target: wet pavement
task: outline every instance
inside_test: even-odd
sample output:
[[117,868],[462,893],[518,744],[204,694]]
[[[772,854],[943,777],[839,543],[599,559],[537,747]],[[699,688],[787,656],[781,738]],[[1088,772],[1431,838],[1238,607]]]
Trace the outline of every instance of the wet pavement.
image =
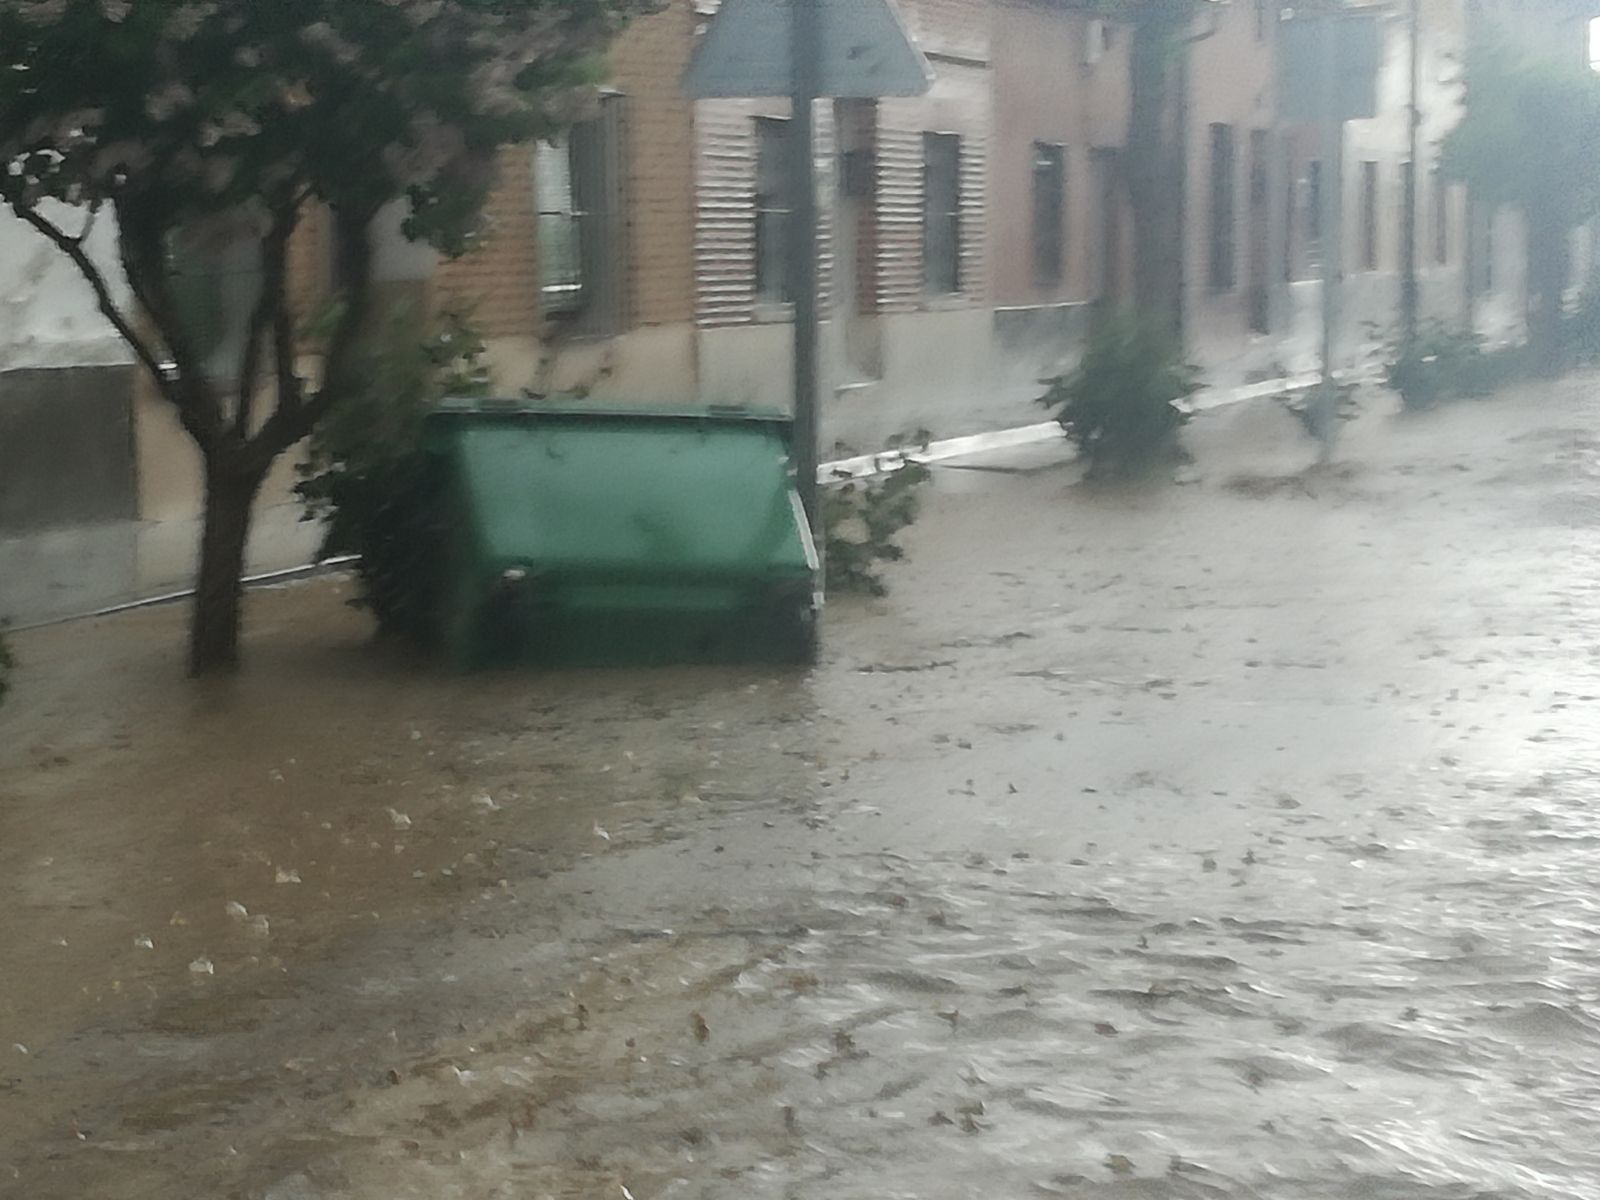
[[1600,1195],[1600,814],[1600,403],[1591,377],[1405,421],[1377,413],[1350,428],[1337,467],[1301,475],[1311,452],[1270,404],[1211,413],[1195,424],[1196,482],[1145,494],[1090,494],[1044,451],[943,467],[888,600],[832,607],[826,664],[810,675],[730,670],[447,678],[372,648],[332,582],[253,596],[250,671],[230,685],[197,689],[177,678],[180,613],[163,609],[22,635],[19,691],[0,715],[0,1195],[39,1199],[201,1197],[295,1200],[682,1197],[794,1200],[1051,1196],[1292,1200],[1539,1200]]

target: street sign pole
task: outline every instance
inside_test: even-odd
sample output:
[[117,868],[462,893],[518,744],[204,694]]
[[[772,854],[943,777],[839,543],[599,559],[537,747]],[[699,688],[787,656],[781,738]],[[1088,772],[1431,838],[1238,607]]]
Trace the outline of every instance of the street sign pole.
[[1343,137],[1344,118],[1338,95],[1342,43],[1336,18],[1322,17],[1323,156],[1322,223],[1322,380],[1317,399],[1317,423],[1323,459],[1330,458],[1338,417],[1338,394],[1335,390],[1335,373],[1339,333],[1344,241],[1343,220],[1344,160]]
[[821,85],[822,32],[819,0],[791,0],[791,111],[788,175],[789,206],[787,275],[793,307],[793,361],[795,458],[798,492],[821,554],[823,544],[818,485],[819,447],[818,390],[818,348],[819,318],[817,256],[817,196],[814,153],[814,107]]

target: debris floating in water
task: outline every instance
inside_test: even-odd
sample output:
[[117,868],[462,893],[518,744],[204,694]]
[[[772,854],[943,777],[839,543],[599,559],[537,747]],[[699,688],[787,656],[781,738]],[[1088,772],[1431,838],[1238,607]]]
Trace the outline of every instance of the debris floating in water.
[[398,830],[402,830],[411,828],[412,822],[410,817],[406,814],[398,811],[392,807],[386,809],[394,827]]
[[149,950],[153,948],[153,941],[148,935],[142,935],[134,938],[134,943],[135,947]]
[[242,903],[235,901],[229,901],[225,906],[225,912],[228,917],[237,921],[244,921],[248,919],[249,913],[246,907]]
[[612,839],[609,832],[604,829],[597,821],[593,826],[593,833],[598,837],[608,842]]
[[214,976],[215,970],[213,962],[207,957],[202,956],[193,960],[189,965],[189,971],[196,976]]
[[285,869],[280,867],[276,869],[275,880],[277,884],[298,884],[302,882],[298,869]]

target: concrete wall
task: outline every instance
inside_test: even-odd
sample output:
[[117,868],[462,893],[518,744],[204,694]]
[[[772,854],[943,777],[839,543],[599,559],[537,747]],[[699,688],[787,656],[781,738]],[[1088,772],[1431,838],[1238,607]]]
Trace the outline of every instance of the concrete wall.
[[0,536],[14,536],[82,524],[133,520],[138,510],[137,481],[133,463],[132,368],[127,366],[16,370],[0,373]]
[[[0,207],[0,369],[118,364],[131,361],[131,356],[111,325],[98,312],[92,291],[71,262],[53,245],[5,208]],[[115,224],[108,214],[99,216],[87,244],[90,255],[102,269],[119,303],[125,302],[128,290],[116,261]],[[54,203],[43,207],[43,214],[75,235],[85,227],[86,215]]]

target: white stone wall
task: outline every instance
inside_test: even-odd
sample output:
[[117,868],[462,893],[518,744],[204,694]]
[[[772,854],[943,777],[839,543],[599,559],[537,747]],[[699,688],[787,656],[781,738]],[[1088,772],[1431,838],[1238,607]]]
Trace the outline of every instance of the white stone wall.
[[[0,207],[0,371],[27,368],[120,364],[131,361],[131,355],[108,322],[100,315],[92,291],[72,263],[59,250],[8,210]],[[88,245],[92,256],[106,274],[119,303],[125,302],[127,287],[117,264],[114,221],[104,212],[96,221]],[[62,206],[51,206],[45,215],[74,234],[83,229],[86,216]]]

